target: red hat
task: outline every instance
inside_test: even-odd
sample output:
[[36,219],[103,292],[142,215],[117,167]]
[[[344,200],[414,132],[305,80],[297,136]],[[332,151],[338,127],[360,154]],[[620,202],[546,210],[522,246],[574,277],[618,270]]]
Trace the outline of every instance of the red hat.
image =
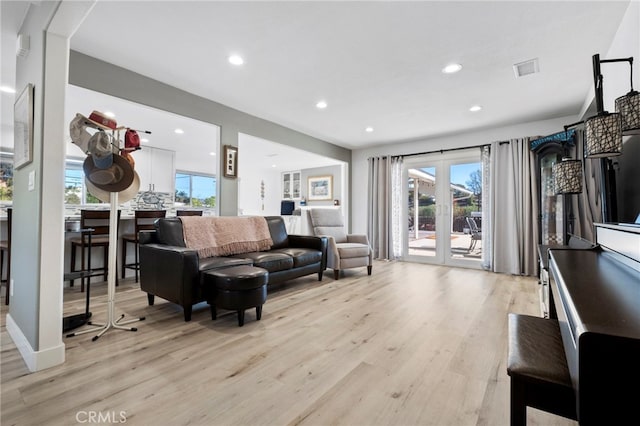
[[89,116],[88,120],[100,126],[109,128],[115,130],[117,126],[117,122],[113,119],[98,111],[94,110]]
[[127,129],[125,133],[125,151],[132,151],[136,150],[141,149],[140,144],[140,139],[138,134],[136,130],[131,129]]

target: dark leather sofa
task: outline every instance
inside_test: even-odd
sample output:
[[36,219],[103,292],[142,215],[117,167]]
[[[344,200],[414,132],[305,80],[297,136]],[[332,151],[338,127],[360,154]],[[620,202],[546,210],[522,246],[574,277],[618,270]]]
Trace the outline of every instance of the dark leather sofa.
[[191,320],[192,306],[205,300],[205,293],[202,286],[203,272],[215,269],[241,265],[251,265],[263,268],[269,272],[268,285],[279,283],[310,274],[317,273],[319,282],[326,268],[327,248],[327,237],[288,235],[283,220],[279,215],[266,217],[273,244],[269,251],[246,253],[225,257],[213,257],[200,259],[196,251],[185,247],[181,221],[178,217],[159,219],[155,222],[155,231],[141,231],[139,238],[140,286],[142,291],[147,292],[149,305],[153,305],[155,296],[183,306],[185,322]]

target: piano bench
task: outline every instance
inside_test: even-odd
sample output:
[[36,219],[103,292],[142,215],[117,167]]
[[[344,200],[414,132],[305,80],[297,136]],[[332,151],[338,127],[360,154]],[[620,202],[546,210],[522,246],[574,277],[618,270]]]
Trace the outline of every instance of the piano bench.
[[558,321],[553,319],[547,319],[526,315],[510,313],[508,317],[508,359],[507,372],[510,377],[511,388],[510,405],[511,426],[526,426],[526,406],[528,406],[577,421],[576,398],[569,371]]

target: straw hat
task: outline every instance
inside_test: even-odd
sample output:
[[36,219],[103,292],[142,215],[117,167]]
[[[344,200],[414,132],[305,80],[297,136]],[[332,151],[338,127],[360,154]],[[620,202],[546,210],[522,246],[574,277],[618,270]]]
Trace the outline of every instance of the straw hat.
[[121,156],[117,154],[112,154],[112,165],[107,168],[99,168],[95,163],[91,155],[87,156],[83,164],[83,168],[86,179],[98,188],[108,192],[119,192],[128,188],[132,183],[134,179],[134,172],[133,168],[129,162]]
[[[126,188],[118,192],[118,204],[124,203],[134,198],[137,194],[139,190],[140,186],[140,179],[137,172],[133,171],[133,180],[131,184]],[[87,178],[85,178],[85,182],[87,189],[90,193],[101,201],[109,203],[110,201],[111,192],[101,189],[96,186]]]

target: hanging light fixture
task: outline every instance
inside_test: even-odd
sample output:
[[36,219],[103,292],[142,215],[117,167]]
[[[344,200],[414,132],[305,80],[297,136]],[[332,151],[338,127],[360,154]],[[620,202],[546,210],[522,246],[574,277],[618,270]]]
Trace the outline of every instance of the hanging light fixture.
[[623,59],[607,60],[600,60],[599,54],[595,54],[592,59],[593,65],[594,84],[597,110],[597,115],[590,118],[585,121],[586,142],[585,157],[594,158],[615,156],[621,154],[622,150],[622,127],[620,113],[610,113],[604,110],[603,103],[603,94],[602,85],[603,77],[600,71],[600,64],[607,62],[616,62],[623,61]]
[[640,93],[633,88],[633,57],[627,58],[630,65],[630,91],[625,95],[620,97],[615,100],[616,110],[621,116],[622,135],[635,135],[640,134]]
[[563,158],[561,162],[553,163],[552,170],[554,181],[554,191],[556,195],[561,194],[576,194],[582,192],[582,164],[581,160],[573,160],[569,158]]
[[[554,191],[556,195],[563,194],[577,194],[582,192],[583,170],[581,160],[575,160],[567,157],[563,157],[561,162],[554,163],[552,169],[552,173],[554,180]],[[568,134],[567,130],[570,128],[583,123],[582,121],[565,126],[564,127],[566,137],[568,140]]]

